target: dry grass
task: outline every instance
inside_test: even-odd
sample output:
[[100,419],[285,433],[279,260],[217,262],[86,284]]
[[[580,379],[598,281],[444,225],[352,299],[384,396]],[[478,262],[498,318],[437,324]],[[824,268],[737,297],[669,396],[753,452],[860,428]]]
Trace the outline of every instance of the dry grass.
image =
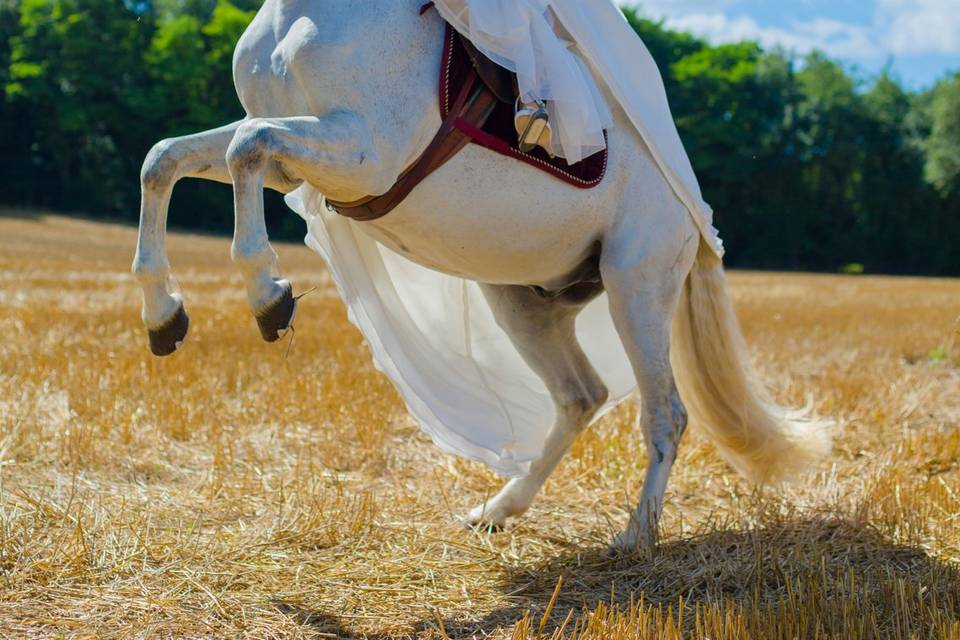
[[376,373],[318,258],[301,247],[279,246],[284,269],[300,290],[320,288],[303,300],[293,352],[261,343],[223,239],[173,235],[170,254],[195,323],[188,348],[167,361],[150,357],[139,319],[139,294],[127,273],[136,233],[125,228],[42,216],[0,219],[0,636],[6,638],[325,638],[342,637],[663,638],[960,638],[960,289],[960,281],[733,273],[735,299],[760,368],[782,401],[800,405],[812,397],[819,412],[842,418],[835,455],[811,476],[784,492],[753,493],[695,433],[686,439],[671,487],[663,547],[655,558],[608,561],[602,552],[639,492],[645,458],[632,407],[623,408],[582,438],[530,514],[501,536],[460,531],[456,516],[497,489],[498,481],[481,467],[444,456],[418,433],[388,382]]

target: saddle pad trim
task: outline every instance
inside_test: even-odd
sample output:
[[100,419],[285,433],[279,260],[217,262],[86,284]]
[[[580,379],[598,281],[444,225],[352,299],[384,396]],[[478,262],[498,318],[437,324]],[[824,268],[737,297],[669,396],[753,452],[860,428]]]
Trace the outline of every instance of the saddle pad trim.
[[522,152],[512,147],[499,138],[476,127],[461,117],[454,120],[454,126],[469,137],[476,143],[499,154],[530,164],[576,187],[583,189],[593,188],[602,182],[607,168],[607,155],[605,152],[600,176],[592,180],[588,181],[567,172],[536,157]]
[[[500,154],[531,165],[577,188],[590,189],[600,184],[604,178],[608,167],[608,149],[603,149],[602,163],[598,173],[594,178],[587,180],[575,174],[530,153],[526,153],[499,137],[472,125],[468,122],[458,119],[454,124],[461,131],[467,135],[477,144]],[[451,70],[453,66],[457,32],[450,24],[446,24],[445,38],[439,88],[439,100],[442,119],[446,119],[450,112]],[[609,138],[605,132],[605,138]]]

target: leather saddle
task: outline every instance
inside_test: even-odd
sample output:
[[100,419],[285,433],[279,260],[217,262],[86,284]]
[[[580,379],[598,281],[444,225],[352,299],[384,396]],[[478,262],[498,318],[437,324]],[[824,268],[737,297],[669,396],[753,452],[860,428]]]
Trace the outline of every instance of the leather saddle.
[[[427,177],[442,166],[473,140],[467,131],[468,127],[457,126],[464,123],[481,131],[499,103],[514,104],[518,93],[516,77],[513,73],[496,64],[479,51],[468,39],[456,32],[456,36],[469,57],[471,64],[467,77],[435,137],[421,156],[403,172],[390,190],[380,196],[369,196],[353,202],[342,202],[327,200],[327,206],[341,215],[359,221],[372,221],[383,217],[394,209]],[[429,4],[423,10],[430,9]]]
[[[370,196],[351,202],[326,201],[328,208],[342,215],[358,221],[371,221],[385,216],[400,204],[421,182],[447,162],[471,142],[542,171],[576,188],[588,190],[599,185],[605,177],[609,155],[606,149],[572,165],[559,155],[555,157],[540,148],[524,151],[520,149],[514,124],[515,102],[519,92],[515,74],[493,62],[448,24],[445,30],[438,98],[442,120],[442,125],[424,153],[401,174],[391,189],[382,195]],[[434,6],[431,1],[421,8],[421,15]]]

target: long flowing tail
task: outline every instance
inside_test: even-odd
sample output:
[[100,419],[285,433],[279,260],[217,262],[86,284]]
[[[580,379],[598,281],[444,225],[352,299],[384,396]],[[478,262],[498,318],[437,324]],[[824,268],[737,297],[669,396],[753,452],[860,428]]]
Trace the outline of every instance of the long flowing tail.
[[747,478],[760,483],[778,481],[798,472],[828,454],[831,448],[830,423],[812,418],[807,411],[791,411],[778,406],[768,400],[756,380],[739,324],[732,305],[722,263],[702,241],[697,260],[686,282],[672,332],[671,357],[680,394],[687,408],[692,426],[702,430],[734,467]]

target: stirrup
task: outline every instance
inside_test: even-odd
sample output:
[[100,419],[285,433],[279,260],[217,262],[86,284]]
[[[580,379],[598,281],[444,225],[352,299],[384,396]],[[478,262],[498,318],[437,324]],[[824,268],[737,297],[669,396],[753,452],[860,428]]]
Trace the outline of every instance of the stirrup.
[[552,139],[552,132],[545,103],[541,100],[535,100],[536,108],[525,106],[518,97],[515,113],[515,126],[518,132],[519,148],[522,152],[527,153],[539,146],[549,153]]

